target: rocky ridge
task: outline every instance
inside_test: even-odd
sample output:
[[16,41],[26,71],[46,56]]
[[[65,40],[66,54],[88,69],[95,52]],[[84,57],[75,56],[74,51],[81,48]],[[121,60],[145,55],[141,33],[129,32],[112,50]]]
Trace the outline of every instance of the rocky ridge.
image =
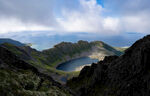
[[75,77],[70,80],[67,82],[67,86],[68,86],[78,93],[79,96],[149,96],[150,94],[150,88],[149,84],[150,80],[150,60],[149,62],[150,56],[150,35],[149,35],[137,41],[129,48],[125,51],[125,54],[119,57],[115,56],[111,56],[105,57],[106,58],[102,61],[98,62],[98,64],[92,64],[92,66],[87,66],[82,69],[78,77]]

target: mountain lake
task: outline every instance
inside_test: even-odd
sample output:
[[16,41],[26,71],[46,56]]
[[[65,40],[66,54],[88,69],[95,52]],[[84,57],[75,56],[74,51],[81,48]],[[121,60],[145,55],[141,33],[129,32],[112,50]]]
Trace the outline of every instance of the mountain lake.
[[76,71],[80,71],[84,66],[89,66],[93,63],[99,62],[98,61],[98,59],[92,59],[88,57],[82,57],[80,58],[71,60],[61,64],[56,67],[56,69],[68,72]]

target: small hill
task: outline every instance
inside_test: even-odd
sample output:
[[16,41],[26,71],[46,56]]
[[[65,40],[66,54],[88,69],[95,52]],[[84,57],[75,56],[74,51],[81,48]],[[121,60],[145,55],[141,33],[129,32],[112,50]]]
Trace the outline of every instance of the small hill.
[[82,69],[78,77],[73,78],[67,82],[67,86],[68,86],[76,91],[77,95],[80,96],[150,96],[150,85],[149,87],[150,78],[150,35],[149,35],[144,37],[144,38],[137,41],[129,48],[125,51],[125,54],[119,57],[117,56],[108,56],[102,61],[101,61],[96,64],[92,64],[92,66],[87,66]]
[[26,45],[18,41],[6,38],[0,38],[0,44],[7,43],[8,43],[18,46],[23,46]]

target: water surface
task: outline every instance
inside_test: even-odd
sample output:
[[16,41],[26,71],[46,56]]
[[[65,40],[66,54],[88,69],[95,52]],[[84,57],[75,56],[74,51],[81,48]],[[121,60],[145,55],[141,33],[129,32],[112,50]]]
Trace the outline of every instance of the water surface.
[[90,64],[98,62],[98,59],[92,59],[88,57],[84,57],[76,59],[60,64],[59,67],[58,65],[56,69],[65,71],[69,72],[74,71],[78,68],[84,65]]

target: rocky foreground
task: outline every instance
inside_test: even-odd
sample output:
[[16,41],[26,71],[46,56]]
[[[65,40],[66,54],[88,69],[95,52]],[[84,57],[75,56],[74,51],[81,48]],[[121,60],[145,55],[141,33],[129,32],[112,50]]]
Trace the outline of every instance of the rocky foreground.
[[103,61],[98,62],[98,64],[92,64],[92,66],[87,66],[82,69],[79,76],[73,78],[67,82],[67,86],[68,86],[76,92],[78,96],[150,96],[150,34],[142,39],[139,40],[133,44],[130,48],[126,50],[125,54],[119,57],[117,56],[110,56],[106,57]]

